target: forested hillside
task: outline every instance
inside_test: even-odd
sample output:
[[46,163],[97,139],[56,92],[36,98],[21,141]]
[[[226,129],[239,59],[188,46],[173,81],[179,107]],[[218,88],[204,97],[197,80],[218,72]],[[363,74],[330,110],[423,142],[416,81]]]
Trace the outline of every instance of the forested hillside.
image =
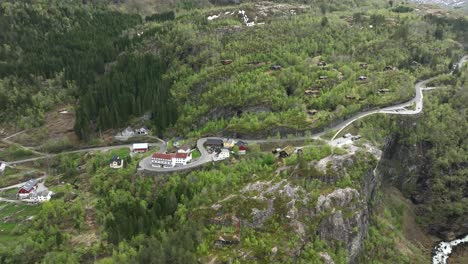
[[[387,4],[388,9],[359,9],[360,6],[372,7],[368,2],[351,3],[357,8],[350,12],[340,2],[319,2],[308,5],[290,4],[279,7],[275,3],[249,4],[192,11],[168,12],[146,17],[144,25],[140,16],[111,11],[104,6],[63,4],[58,2],[45,13],[43,4],[2,3],[2,26],[6,33],[2,35],[1,88],[6,91],[2,94],[2,122],[14,121],[21,128],[42,125],[44,113],[59,102],[77,103],[75,131],[80,138],[89,139],[94,132],[105,132],[108,128],[123,128],[131,118],[150,112],[153,118],[153,127],[158,135],[180,134],[205,135],[224,133],[233,136],[284,135],[307,131],[318,131],[359,111],[404,101],[412,97],[414,80],[446,71],[462,51],[459,41],[466,41],[466,33],[461,29],[467,24],[464,18],[455,16],[449,20],[414,13],[412,9],[397,9]],[[207,17],[217,14],[218,18],[209,21]],[[253,21],[253,26],[247,26],[247,21]],[[48,89],[39,90],[45,83]],[[276,64],[278,70],[270,70]]]
[[[255,136],[280,134],[285,135],[307,130],[320,130],[359,111],[408,100],[413,94],[412,84],[415,80],[448,70],[451,64],[463,51],[458,41],[465,39],[461,27],[465,20],[457,16],[449,23],[429,17],[422,18],[410,9],[403,12],[399,9],[373,11],[333,12],[345,8],[334,3],[308,6],[295,5],[285,6],[279,9],[273,3],[266,3],[185,13],[174,20],[154,21],[150,20],[133,35],[132,48],[149,56],[161,57],[167,67],[160,69],[164,86],[154,83],[155,90],[171,90],[161,98],[152,96],[154,104],[167,99],[173,107],[170,113],[164,112],[165,106],[154,113],[160,117],[153,120],[159,134],[168,126],[174,123],[170,131],[180,134],[209,135],[220,133],[233,136]],[[126,99],[135,103],[126,110],[114,100],[109,98],[95,114],[77,114],[82,118],[88,116],[97,123],[93,129],[123,126],[127,116],[135,116],[142,113],[134,108],[136,104],[144,111],[151,109],[144,103],[138,103],[138,94],[142,94],[145,85],[137,82],[134,88],[137,93]],[[104,112],[121,113],[105,124],[95,117],[110,115]],[[77,126],[77,131],[93,131],[84,118]],[[245,17],[256,18],[252,27],[247,27],[239,10],[245,10]],[[280,70],[270,70],[273,65],[281,66]],[[317,66],[320,61],[326,62],[325,66]],[[211,20],[207,18],[212,15],[220,16]],[[81,104],[91,105],[82,99]],[[361,75],[366,80],[358,80]]]
[[104,73],[106,64],[112,61],[126,48],[128,40],[119,38],[122,31],[141,22],[140,16],[124,14],[97,7],[62,3],[62,1],[55,1],[32,3],[25,1],[3,1],[0,5],[0,76],[0,122],[4,123],[15,124],[21,127],[28,127],[40,125],[43,121],[44,113],[56,105],[66,102],[74,103],[81,95],[87,92],[88,85],[94,83],[96,77]]
[[[467,88],[468,80],[468,73],[465,68],[462,72],[457,73],[458,78],[451,76],[446,76],[432,83],[445,88],[432,92],[426,101],[427,110],[424,116],[413,126],[410,120],[401,123],[394,136],[395,140],[393,144],[394,148],[389,152],[387,159],[384,163],[389,178],[397,186],[419,207],[420,222],[432,232],[444,237],[450,237],[468,232],[464,222],[467,218],[468,204],[466,195],[467,189],[468,172],[466,168],[467,154],[467,108],[468,92]],[[414,170],[408,173],[407,167],[414,165]]]

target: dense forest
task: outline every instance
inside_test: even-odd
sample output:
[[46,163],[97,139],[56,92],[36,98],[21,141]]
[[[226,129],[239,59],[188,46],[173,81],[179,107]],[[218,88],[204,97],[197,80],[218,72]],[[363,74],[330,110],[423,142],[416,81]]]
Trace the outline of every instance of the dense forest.
[[172,99],[169,89],[170,85],[166,81],[162,79],[162,75],[165,71],[167,62],[156,56],[148,54],[144,55],[130,54],[120,56],[109,74],[104,75],[97,83],[91,85],[87,90],[80,98],[80,104],[77,110],[78,119],[76,125],[76,131],[81,138],[86,138],[94,132],[90,126],[91,120],[96,121],[97,125],[97,129],[102,130],[109,128],[124,127],[130,116],[141,116],[147,111],[151,111],[154,120],[156,120],[154,127],[159,135],[176,119],[177,113],[177,109]]
[[57,105],[69,102],[73,103],[82,94],[87,93],[87,86],[95,82],[95,78],[105,72],[105,64],[114,60],[117,55],[124,50],[128,43],[119,37],[123,30],[141,22],[139,15],[128,15],[101,8],[67,4],[56,1],[32,4],[27,1],[3,1],[0,5],[0,75],[0,122],[19,125],[19,127],[30,127],[42,124],[44,113]]

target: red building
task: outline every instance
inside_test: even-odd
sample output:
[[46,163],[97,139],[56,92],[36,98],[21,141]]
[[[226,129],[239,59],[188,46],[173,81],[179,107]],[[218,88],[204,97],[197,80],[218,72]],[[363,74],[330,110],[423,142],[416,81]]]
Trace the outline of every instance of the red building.
[[137,144],[133,144],[133,152],[138,153],[143,153],[148,151],[148,143],[135,143]]
[[242,155],[246,154],[247,148],[245,145],[241,145],[239,148],[239,154]]
[[38,181],[34,179],[31,179],[19,189],[17,193],[20,197],[24,197],[29,195],[31,193],[36,190],[38,183]]

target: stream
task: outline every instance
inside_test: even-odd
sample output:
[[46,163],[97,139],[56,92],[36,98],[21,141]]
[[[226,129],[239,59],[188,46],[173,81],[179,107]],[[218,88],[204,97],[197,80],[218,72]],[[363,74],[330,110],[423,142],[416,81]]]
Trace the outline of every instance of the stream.
[[452,252],[454,247],[468,242],[468,234],[463,237],[458,239],[453,240],[449,242],[441,242],[434,248],[432,260],[432,264],[446,264],[448,258]]

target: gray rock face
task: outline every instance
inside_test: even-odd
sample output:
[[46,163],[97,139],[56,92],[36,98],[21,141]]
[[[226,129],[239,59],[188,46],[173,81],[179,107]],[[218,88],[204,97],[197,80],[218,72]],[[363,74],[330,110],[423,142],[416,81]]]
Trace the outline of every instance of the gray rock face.
[[324,264],[335,264],[333,260],[330,255],[326,252],[320,252],[319,254]]
[[326,211],[332,208],[349,206],[354,199],[359,198],[359,194],[357,190],[348,187],[344,189],[338,189],[331,193],[325,196],[323,195],[319,196],[316,208],[316,214],[321,212]]
[[373,197],[374,192],[379,183],[379,175],[377,171],[370,171],[364,178],[364,183],[360,190],[361,194],[354,188],[337,189],[328,195],[323,195],[319,196],[314,212],[315,215],[323,214],[325,215],[318,227],[318,233],[321,239],[325,241],[332,247],[338,242],[342,244],[347,250],[349,263],[354,263],[362,248],[364,240],[367,235],[369,218],[369,209],[368,204]]
[[316,208],[315,207],[316,214],[330,212],[330,214],[323,219],[319,226],[319,236],[330,244],[333,244],[335,241],[342,242],[346,249],[347,249],[350,262],[359,254],[363,240],[367,232],[368,219],[367,218],[367,205],[363,203],[357,190],[350,188],[343,189],[338,189],[328,195],[319,197]]

